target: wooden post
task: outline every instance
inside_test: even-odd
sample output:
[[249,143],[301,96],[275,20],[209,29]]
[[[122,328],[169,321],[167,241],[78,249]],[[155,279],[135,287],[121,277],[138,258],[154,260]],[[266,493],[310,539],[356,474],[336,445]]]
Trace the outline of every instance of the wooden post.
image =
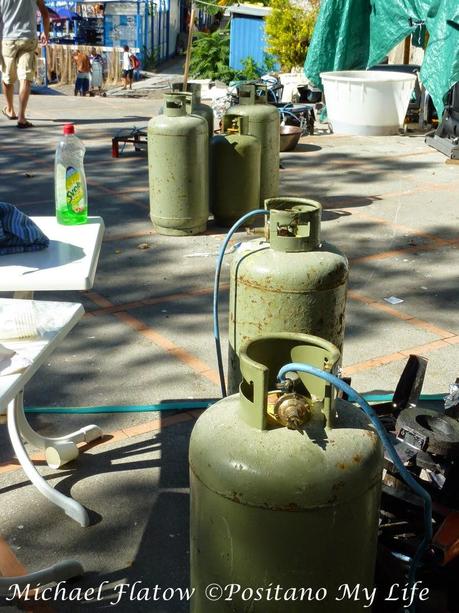
[[192,5],[190,19],[187,46],[185,64],[183,83],[183,91],[186,91],[187,84],[189,75],[189,71],[191,56],[191,51],[193,35],[194,24],[195,14],[195,5],[193,2]]
[[404,53],[403,64],[407,65],[408,64],[410,63],[410,59],[411,41],[411,35],[410,35],[405,38],[404,45]]

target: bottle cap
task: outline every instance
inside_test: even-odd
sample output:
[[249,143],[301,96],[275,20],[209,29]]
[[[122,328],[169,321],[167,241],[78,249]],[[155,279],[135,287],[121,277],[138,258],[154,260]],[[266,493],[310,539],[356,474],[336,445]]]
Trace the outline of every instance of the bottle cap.
[[63,128],[63,134],[66,135],[73,134],[75,133],[75,129],[74,124],[70,123],[66,124],[65,124]]

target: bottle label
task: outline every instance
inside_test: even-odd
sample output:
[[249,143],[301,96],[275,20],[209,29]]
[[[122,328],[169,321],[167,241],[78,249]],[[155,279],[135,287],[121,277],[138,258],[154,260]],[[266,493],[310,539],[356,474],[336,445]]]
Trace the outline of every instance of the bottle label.
[[74,167],[70,166],[66,168],[66,198],[68,210],[77,213],[82,213],[86,208],[82,183],[80,173]]

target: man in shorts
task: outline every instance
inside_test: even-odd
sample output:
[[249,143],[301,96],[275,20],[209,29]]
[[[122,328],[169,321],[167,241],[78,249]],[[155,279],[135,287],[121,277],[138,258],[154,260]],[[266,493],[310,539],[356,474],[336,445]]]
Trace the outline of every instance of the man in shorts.
[[77,49],[73,56],[74,62],[76,63],[77,75],[75,85],[74,94],[76,97],[79,93],[81,96],[85,96],[89,91],[90,77],[91,67],[90,60],[87,54],[84,53]]
[[132,89],[133,76],[133,72],[134,72],[131,60],[131,55],[128,44],[123,47],[122,67],[123,69],[123,82],[124,84],[123,89],[126,90],[129,84],[129,89]]
[[[49,37],[49,15],[43,0],[0,0],[0,20],[3,24],[1,50],[2,89],[6,100],[6,105],[2,110],[3,115],[12,120],[17,120],[17,128],[24,128],[32,127],[31,123],[27,121],[25,114],[36,66],[36,53],[38,45],[37,30],[37,7],[42,17],[43,31],[40,36],[41,45],[46,45]],[[20,80],[19,97],[19,112],[17,117],[14,108],[14,85],[16,80]]]

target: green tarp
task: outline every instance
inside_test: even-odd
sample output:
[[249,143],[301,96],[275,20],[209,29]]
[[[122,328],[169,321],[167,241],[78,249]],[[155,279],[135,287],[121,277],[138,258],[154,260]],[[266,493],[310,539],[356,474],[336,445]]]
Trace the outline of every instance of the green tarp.
[[425,23],[429,36],[420,78],[432,98],[440,118],[441,117],[447,92],[459,79],[459,9],[458,0],[323,0],[305,63],[305,74],[314,85],[321,87],[320,73],[327,71],[366,69],[378,63],[399,43]]
[[448,90],[459,81],[459,11],[458,0],[434,0],[431,4],[427,14],[426,26],[430,36],[420,74],[421,79],[425,87],[430,94],[440,117],[443,111],[443,106]]

